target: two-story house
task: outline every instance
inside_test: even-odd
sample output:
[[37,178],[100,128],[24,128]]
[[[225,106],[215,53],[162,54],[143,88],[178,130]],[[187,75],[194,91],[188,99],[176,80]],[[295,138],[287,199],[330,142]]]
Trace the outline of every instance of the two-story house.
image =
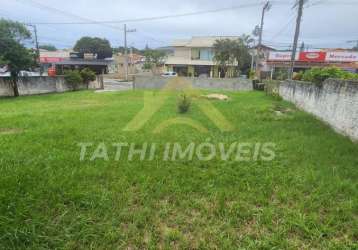
[[194,37],[188,40],[177,40],[173,42],[172,46],[174,50],[174,55],[168,56],[168,57],[165,63],[166,69],[168,71],[172,71],[176,72],[180,76],[198,77],[202,76],[211,77],[225,77],[228,73],[230,71],[230,67],[234,68],[235,65],[230,66],[228,71],[226,72],[217,65],[214,60],[214,52],[213,47],[216,41],[222,39],[236,39],[240,37],[233,37],[235,36],[227,37],[212,36],[208,37]]

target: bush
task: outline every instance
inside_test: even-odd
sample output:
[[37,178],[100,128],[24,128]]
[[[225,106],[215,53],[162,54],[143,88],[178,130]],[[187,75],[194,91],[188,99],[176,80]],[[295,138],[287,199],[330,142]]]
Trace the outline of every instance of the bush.
[[298,80],[298,81],[302,80],[304,72],[301,71],[297,73],[294,73],[293,80]]
[[273,77],[273,79],[278,80],[284,80],[288,79],[288,69],[283,68],[279,68],[275,70]]
[[335,67],[329,67],[327,68],[313,68],[310,70],[306,71],[303,75],[302,80],[312,82],[318,84],[319,84],[323,83],[326,79],[330,78],[339,79],[358,79],[358,74],[351,73]]
[[152,69],[152,64],[148,62],[145,62],[143,66],[144,71],[145,70],[149,70]]
[[185,113],[189,111],[191,104],[191,99],[185,94],[183,94],[179,96],[178,103],[178,112],[181,113]]
[[254,79],[256,74],[257,73],[253,70],[250,70],[249,73],[249,79]]
[[65,74],[64,78],[66,82],[72,86],[73,90],[75,90],[79,87],[77,86],[83,82],[83,79],[80,72],[78,70],[74,70],[72,71],[66,71]]
[[96,80],[96,76],[95,72],[94,72],[90,69],[88,68],[84,68],[86,69],[81,70],[80,74],[83,80],[83,81],[87,86],[88,89],[88,84],[92,81]]

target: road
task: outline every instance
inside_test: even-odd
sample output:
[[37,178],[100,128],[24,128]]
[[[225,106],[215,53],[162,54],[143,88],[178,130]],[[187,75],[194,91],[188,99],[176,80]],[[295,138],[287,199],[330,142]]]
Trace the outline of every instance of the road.
[[115,79],[104,79],[104,90],[99,90],[95,92],[104,92],[121,91],[129,90],[133,89],[133,82],[125,82]]

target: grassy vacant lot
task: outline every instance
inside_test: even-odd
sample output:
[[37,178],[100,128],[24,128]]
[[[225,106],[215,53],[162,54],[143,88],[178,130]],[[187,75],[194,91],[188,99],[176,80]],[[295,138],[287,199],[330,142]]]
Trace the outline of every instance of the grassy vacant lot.
[[[4,99],[0,99],[0,248],[7,249],[63,249],[170,249],[174,248],[201,249],[266,249],[270,248],[283,249],[357,249],[358,231],[357,216],[358,145],[332,131],[329,127],[305,113],[297,110],[291,105],[256,92],[246,93],[227,93],[231,98],[229,102],[210,101],[235,127],[234,132],[221,132],[194,104],[189,113],[179,116],[193,119],[205,125],[210,133],[201,133],[187,126],[173,126],[156,135],[151,132],[162,120],[178,116],[176,112],[176,96],[172,95],[140,132],[122,132],[123,127],[143,108],[143,92],[95,93],[85,91],[72,93]],[[236,142],[276,142],[276,158],[272,161],[222,161],[216,158],[205,163],[196,159],[167,162],[161,160],[158,153],[153,161],[140,161],[136,157],[132,162],[126,159],[114,160],[115,149],[109,148],[109,160],[79,161],[80,149],[76,143],[83,142],[104,143],[108,145],[117,142],[155,142],[163,146],[166,142],[199,143],[207,141],[229,143]],[[285,111],[278,114],[277,110]]]

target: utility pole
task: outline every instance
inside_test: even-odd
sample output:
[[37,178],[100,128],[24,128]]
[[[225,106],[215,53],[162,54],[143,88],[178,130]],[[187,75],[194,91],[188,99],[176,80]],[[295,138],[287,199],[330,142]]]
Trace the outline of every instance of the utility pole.
[[127,33],[136,32],[136,30],[135,29],[129,30],[128,31],[127,26],[128,25],[124,24],[124,49],[125,47],[124,51],[125,57],[124,61],[125,69],[125,80],[128,81],[128,59],[127,42]]
[[36,53],[36,57],[40,67],[40,75],[44,74],[43,73],[40,60],[40,55],[39,46],[38,39],[37,30],[37,26],[33,24],[25,24],[28,26],[32,27],[34,31],[35,39]]
[[270,10],[271,6],[271,5],[270,1],[267,1],[264,6],[262,10],[261,22],[260,24],[259,41],[258,45],[261,46],[262,44],[262,40],[263,30],[264,24],[265,12]]
[[296,22],[296,26],[294,38],[292,51],[291,58],[290,66],[288,74],[290,80],[292,80],[293,76],[294,66],[295,64],[296,54],[298,42],[300,31],[301,22],[303,13],[303,7],[305,3],[308,0],[297,0],[297,1],[294,7],[296,7],[298,4],[298,13]]
[[258,51],[254,49],[255,47],[255,39],[254,42],[253,47],[250,52],[251,58],[251,64],[250,71],[253,72],[254,70],[254,63],[257,52]]
[[262,40],[263,34],[264,20],[266,11],[268,11],[270,10],[272,5],[271,5],[270,1],[266,1],[266,2],[262,10],[261,21],[259,31],[259,36],[258,47],[256,55],[256,73],[259,77],[260,73],[260,70],[259,63],[262,50]]

